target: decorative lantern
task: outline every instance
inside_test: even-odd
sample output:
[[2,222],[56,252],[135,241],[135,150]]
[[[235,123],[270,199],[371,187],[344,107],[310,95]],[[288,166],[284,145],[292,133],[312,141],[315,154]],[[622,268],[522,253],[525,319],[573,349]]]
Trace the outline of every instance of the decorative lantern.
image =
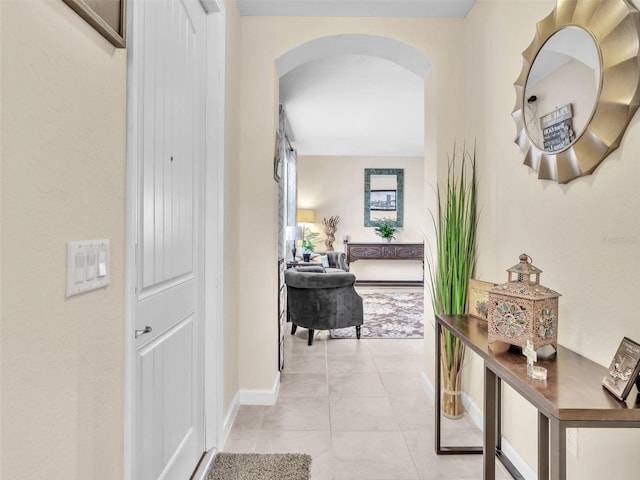
[[490,346],[495,340],[522,347],[530,340],[535,350],[542,346],[551,344],[557,352],[558,310],[558,298],[561,294],[539,284],[541,270],[531,264],[531,257],[523,253],[519,258],[521,262],[508,270],[508,282],[496,286],[489,291],[488,328],[488,341]]

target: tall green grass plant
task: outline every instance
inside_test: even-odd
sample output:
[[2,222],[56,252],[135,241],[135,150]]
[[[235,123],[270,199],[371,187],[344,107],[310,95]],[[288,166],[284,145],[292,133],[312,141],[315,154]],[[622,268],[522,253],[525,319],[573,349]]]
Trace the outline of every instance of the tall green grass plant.
[[[429,268],[433,308],[435,313],[455,315],[465,313],[469,280],[472,276],[476,261],[477,206],[476,201],[476,153],[467,151],[465,146],[459,155],[454,144],[454,151],[449,160],[446,188],[443,193],[438,185],[437,215],[432,214],[436,235],[436,251],[435,265],[429,262]],[[444,414],[455,419],[463,414],[459,396],[460,390],[460,373],[464,356],[464,344],[447,330],[443,330],[442,350],[441,354],[444,392],[442,406]]]

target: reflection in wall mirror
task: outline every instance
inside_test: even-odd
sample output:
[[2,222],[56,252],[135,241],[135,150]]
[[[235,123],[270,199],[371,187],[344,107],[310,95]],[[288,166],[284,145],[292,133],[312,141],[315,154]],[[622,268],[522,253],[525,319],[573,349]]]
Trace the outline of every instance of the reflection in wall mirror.
[[619,146],[628,124],[640,104],[640,38],[638,26],[640,12],[627,0],[558,0],[555,8],[549,15],[537,23],[534,39],[523,53],[523,69],[514,84],[516,91],[516,105],[512,114],[518,128],[517,143],[524,154],[524,163],[538,172],[538,178],[565,183],[581,176],[591,174],[605,158]]
[[365,192],[364,201],[364,226],[369,227],[374,226],[374,224],[384,218],[395,220],[399,228],[403,226],[403,194],[404,188],[403,169],[365,169],[365,176],[364,187]]
[[525,100],[525,127],[531,140],[537,148],[546,152],[557,152],[569,147],[584,131],[592,115],[597,102],[600,79],[600,60],[598,50],[593,38],[586,30],[576,27],[568,27],[560,30],[552,35],[539,51],[529,72],[524,93]]

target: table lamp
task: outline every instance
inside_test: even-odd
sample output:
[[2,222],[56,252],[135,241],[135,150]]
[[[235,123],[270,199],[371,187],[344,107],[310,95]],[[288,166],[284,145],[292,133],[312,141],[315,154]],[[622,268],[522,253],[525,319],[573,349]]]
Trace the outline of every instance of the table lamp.
[[298,209],[296,219],[297,217],[297,223],[316,223],[316,214],[315,210],[311,209]]
[[302,227],[296,226],[286,226],[286,237],[287,241],[292,241],[292,261],[296,261],[296,241],[303,238],[303,231]]

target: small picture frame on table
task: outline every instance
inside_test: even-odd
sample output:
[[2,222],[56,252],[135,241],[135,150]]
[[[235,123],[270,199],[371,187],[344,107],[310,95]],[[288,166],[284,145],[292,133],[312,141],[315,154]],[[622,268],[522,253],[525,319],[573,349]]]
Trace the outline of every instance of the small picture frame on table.
[[613,358],[607,373],[602,382],[603,386],[613,395],[619,400],[625,401],[640,372],[640,344],[626,337],[624,337]]
[[468,315],[485,321],[488,321],[489,291],[496,285],[493,283],[474,279],[470,279],[469,282],[467,298],[467,309]]

